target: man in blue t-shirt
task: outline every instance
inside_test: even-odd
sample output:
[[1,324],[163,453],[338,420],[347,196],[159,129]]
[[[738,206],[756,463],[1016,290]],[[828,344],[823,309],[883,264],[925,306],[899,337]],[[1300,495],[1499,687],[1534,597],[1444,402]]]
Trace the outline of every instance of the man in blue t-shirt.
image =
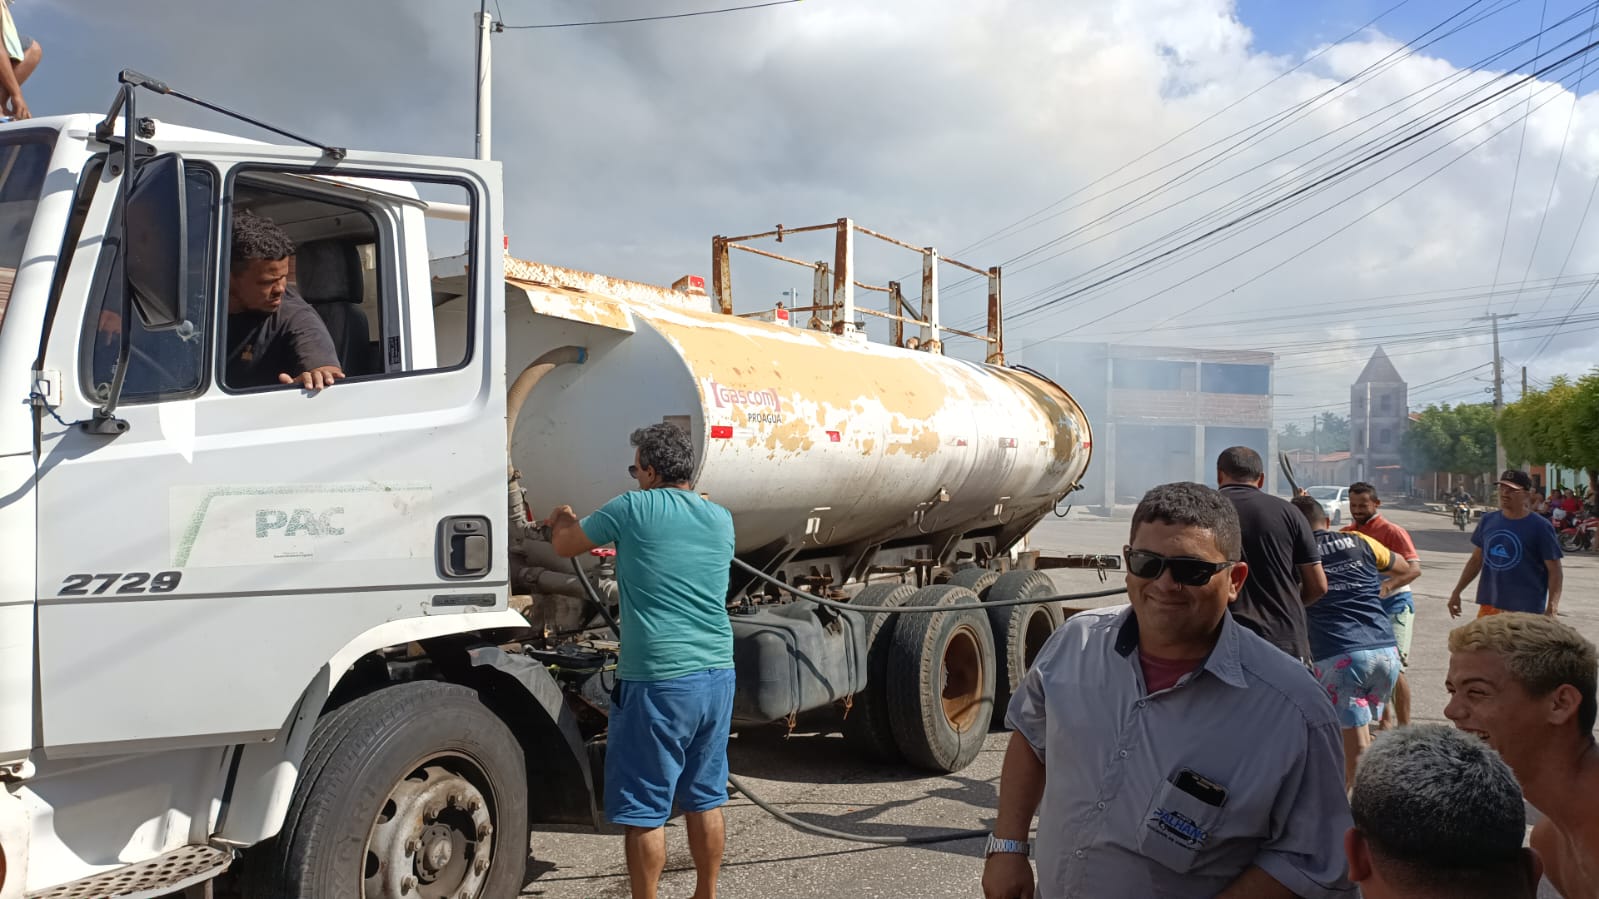
[[1484,514],[1471,539],[1475,548],[1447,604],[1452,618],[1461,615],[1462,593],[1480,573],[1482,577],[1477,590],[1478,617],[1503,612],[1524,612],[1556,616],[1563,584],[1562,554],[1557,534],[1548,520],[1532,513],[1532,482],[1527,472],[1506,469],[1498,483],[1500,511]]
[[616,544],[622,642],[617,685],[612,697],[605,764],[604,804],[607,820],[625,827],[625,852],[633,899],[654,899],[665,862],[664,826],[675,804],[685,813],[687,834],[698,880],[695,897],[714,897],[725,840],[721,806],[727,802],[727,749],[734,691],[733,640],[726,602],[735,542],[730,511],[700,496],[693,488],[694,458],[690,437],[672,424],[658,424],[632,432],[635,461],[627,469],[641,489],[618,496],[580,522],[569,506],[558,507],[549,519],[555,551],[568,558],[609,543]]
[[1329,585],[1326,594],[1306,609],[1309,642],[1313,659],[1312,670],[1335,707],[1343,734],[1346,786],[1352,785],[1358,759],[1371,742],[1369,726],[1381,719],[1383,706],[1389,701],[1402,668],[1394,631],[1382,598],[1382,574],[1402,579],[1410,573],[1407,560],[1370,536],[1357,532],[1336,532],[1329,530],[1326,514],[1320,502],[1306,495],[1291,500],[1313,530]]

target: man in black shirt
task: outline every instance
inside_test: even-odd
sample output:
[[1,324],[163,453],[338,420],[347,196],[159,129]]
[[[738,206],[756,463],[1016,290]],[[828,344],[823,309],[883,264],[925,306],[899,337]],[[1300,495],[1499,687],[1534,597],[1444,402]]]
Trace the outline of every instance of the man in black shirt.
[[1224,450],[1217,459],[1217,476],[1220,492],[1232,502],[1239,517],[1243,541],[1243,555],[1250,573],[1230,611],[1238,621],[1290,655],[1308,662],[1310,658],[1304,609],[1326,593],[1329,585],[1320,561],[1320,552],[1313,533],[1303,515],[1287,501],[1261,492],[1265,470],[1260,454],[1247,447],[1237,446]]
[[233,216],[228,302],[226,384],[234,389],[296,383],[307,390],[321,390],[345,376],[323,320],[298,294],[288,288],[289,257],[296,251],[292,240],[270,220],[244,211]]

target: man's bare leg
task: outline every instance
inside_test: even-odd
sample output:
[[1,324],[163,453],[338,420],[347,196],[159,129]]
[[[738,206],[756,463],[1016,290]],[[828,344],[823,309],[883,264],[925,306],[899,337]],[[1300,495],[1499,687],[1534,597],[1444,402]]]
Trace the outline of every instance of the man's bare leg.
[[1411,697],[1409,684],[1406,676],[1402,670],[1397,679],[1391,702],[1385,706],[1384,718],[1387,719],[1389,715],[1388,709],[1391,708],[1399,726],[1405,726],[1410,724],[1410,703]]
[[29,77],[38,65],[42,57],[42,48],[36,39],[25,49],[23,61],[14,65],[15,76],[19,85],[26,82]]
[[627,826],[625,831],[624,846],[632,899],[657,899],[657,889],[664,868],[666,855],[664,829],[660,827],[650,828]]
[[1342,728],[1346,778],[1346,790],[1352,788],[1356,768],[1360,754],[1371,745],[1372,738],[1367,726]]
[[705,812],[685,813],[685,820],[691,855],[696,869],[697,880],[692,899],[715,899],[717,892],[717,882],[725,845],[724,818],[720,807]]

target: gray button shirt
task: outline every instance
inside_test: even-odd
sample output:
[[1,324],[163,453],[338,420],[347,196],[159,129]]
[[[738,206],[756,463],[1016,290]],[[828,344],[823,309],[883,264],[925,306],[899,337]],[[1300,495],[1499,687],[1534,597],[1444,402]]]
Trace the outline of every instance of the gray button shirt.
[[1356,896],[1347,879],[1342,838],[1352,822],[1344,788],[1341,734],[1328,696],[1301,664],[1225,616],[1216,647],[1203,665],[1166,690],[1147,695],[1137,652],[1137,621],[1129,605],[1076,613],[1048,640],[1008,707],[1007,722],[1029,742],[1045,764],[1046,778],[1035,845],[1039,898],[1185,899],[1214,896],[1254,865],[1303,898]]

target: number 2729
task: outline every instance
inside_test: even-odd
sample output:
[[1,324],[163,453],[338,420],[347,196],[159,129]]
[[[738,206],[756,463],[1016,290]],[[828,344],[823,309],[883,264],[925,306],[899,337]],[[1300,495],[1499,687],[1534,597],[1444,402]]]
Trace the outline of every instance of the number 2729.
[[[122,594],[165,593],[174,591],[180,585],[182,573],[178,571],[164,571],[154,573],[144,572],[81,574],[72,574],[65,577],[58,595],[67,596],[101,595],[110,592]],[[91,589],[91,584],[98,584]]]

